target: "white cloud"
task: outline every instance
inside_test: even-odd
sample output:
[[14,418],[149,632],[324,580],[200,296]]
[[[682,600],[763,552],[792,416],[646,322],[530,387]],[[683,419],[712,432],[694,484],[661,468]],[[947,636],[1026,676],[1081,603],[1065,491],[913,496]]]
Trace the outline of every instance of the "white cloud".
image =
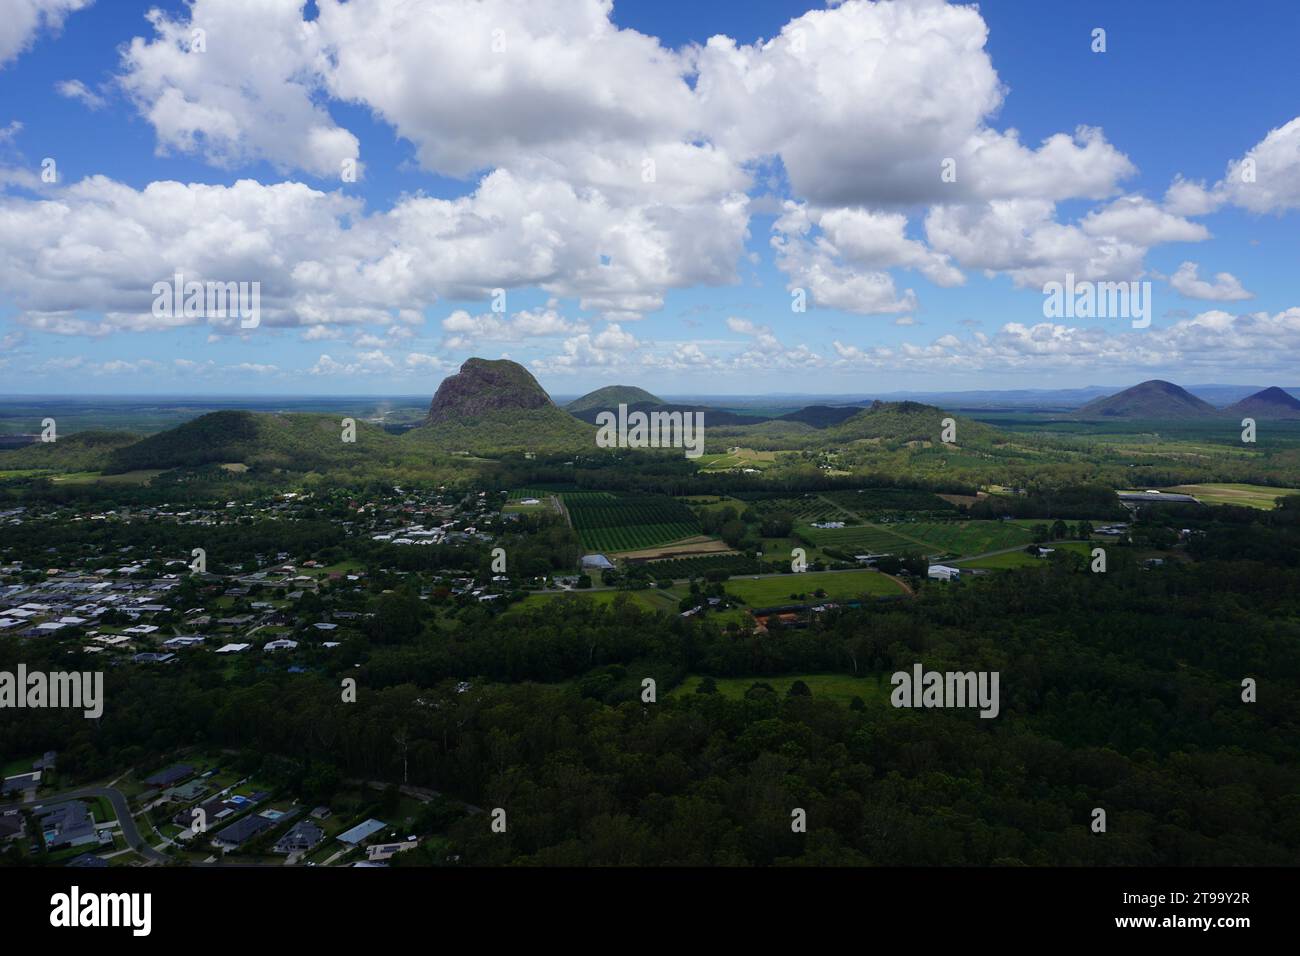
[[0,18],[0,69],[32,45],[40,32],[57,32],[70,14],[89,7],[94,0],[6,0],[3,14]]
[[[119,330],[154,330],[203,320],[152,316],[152,286],[181,270],[188,281],[260,281],[263,326],[415,323],[438,298],[489,299],[492,289],[536,286],[612,316],[624,317],[659,308],[668,289],[731,282],[747,230],[743,196],[714,208],[646,206],[616,209],[597,195],[556,182],[528,182],[500,170],[486,177],[472,195],[452,200],[407,196],[386,212],[365,216],[358,200],[292,183],[265,185],[246,179],[227,187],[156,181],[140,191],[100,176],[85,180],[37,201],[0,195],[0,282],[21,310],[20,321],[31,327],[64,334],[104,334]],[[209,322],[220,331],[239,331],[237,318]],[[601,265],[601,253],[612,255],[611,265]],[[530,315],[524,324],[547,319]],[[85,316],[103,312],[102,322]]]
[[926,234],[932,248],[949,255],[962,266],[1009,274],[1018,286],[1031,287],[1062,280],[1067,272],[1088,280],[1136,281],[1145,274],[1144,257],[1150,247],[1159,243],[1200,241],[1210,236],[1203,226],[1174,215],[1140,197],[1124,197],[1086,215],[1078,225],[1057,223],[1054,204],[1040,200],[999,200],[983,206],[935,206],[926,217]]
[[1231,369],[1237,372],[1279,373],[1291,370],[1294,351],[1300,348],[1300,306],[1274,314],[1262,312],[1238,315],[1212,310],[1163,328],[1124,332],[1104,327],[1071,327],[1048,322],[1034,324],[1008,323],[992,336],[977,332],[965,338],[946,334],[928,345],[903,344],[895,346],[861,347],[838,341],[834,344],[839,369],[909,370],[932,373],[950,371],[1028,371],[1042,373],[1058,370],[1088,371],[1104,367],[1112,370]]
[[[1016,131],[998,132],[985,125],[1006,95],[985,49],[988,29],[975,6],[952,6],[933,0],[909,3],[870,3],[852,0],[829,10],[812,10],[786,24],[778,37],[745,47],[721,35],[696,52],[698,96],[714,141],[742,159],[780,155],[796,193],[820,205],[874,206],[1030,196],[1054,200],[1075,197],[1101,198],[1112,193],[1118,180],[1133,173],[1133,166],[1092,128],[1048,137],[1036,151],[1020,145]],[[940,166],[945,159],[956,160],[956,181],[943,182]]]
[[588,330],[585,323],[569,321],[552,308],[520,311],[508,319],[504,314],[492,313],[473,315],[464,310],[457,310],[442,320],[441,327],[446,334],[441,347],[448,349],[466,349],[482,342],[518,342],[528,338],[577,334]]
[[1252,298],[1253,294],[1243,288],[1239,280],[1230,273],[1222,272],[1216,274],[1212,283],[1198,277],[1198,265],[1190,260],[1181,264],[1179,268],[1169,280],[1172,287],[1185,297],[1213,301],[1234,301]]
[[1278,128],[1271,130],[1262,141],[1250,149],[1244,156],[1229,163],[1226,175],[1217,187],[1220,194],[1237,205],[1254,212],[1261,213],[1300,209],[1300,116]]
[[99,110],[107,104],[105,98],[93,92],[80,80],[71,79],[58,82],[55,86],[56,92],[63,97],[79,101],[92,110]]
[[[125,51],[119,81],[156,132],[160,151],[197,155],[215,165],[231,167],[263,158],[282,171],[298,168],[322,177],[341,177],[344,162],[359,160],[359,142],[351,132],[339,127],[313,97],[320,83],[320,45],[317,25],[302,20],[303,0],[194,0],[187,17],[175,19],[156,7],[146,15],[156,34],[150,39],[135,37]],[[195,30],[204,31],[196,44]]]

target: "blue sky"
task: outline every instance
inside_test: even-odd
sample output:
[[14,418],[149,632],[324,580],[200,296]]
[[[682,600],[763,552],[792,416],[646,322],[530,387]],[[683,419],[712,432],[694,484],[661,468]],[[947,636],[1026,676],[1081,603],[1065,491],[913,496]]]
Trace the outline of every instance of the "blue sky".
[[[666,393],[844,392],[1129,384],[1142,379],[1296,385],[1300,302],[1294,286],[1300,189],[1300,84],[1292,66],[1300,18],[1294,3],[1255,3],[1249,17],[1212,2],[1049,4],[1020,0],[965,6],[930,0],[838,3],[539,0],[535,2],[219,0],[154,4],[126,0],[22,0],[0,33],[0,365],[4,393],[421,394],[472,355],[514,358],[558,394],[623,382]],[[201,281],[260,283],[257,327],[213,315],[155,314],[153,285],[179,271]],[[1116,316],[1047,316],[1044,285],[1076,281],[1149,283],[1149,327]],[[355,183],[338,172],[350,158],[360,163]],[[54,159],[58,181],[41,181],[44,159]],[[1105,29],[1105,52],[1094,51],[1093,29]]]

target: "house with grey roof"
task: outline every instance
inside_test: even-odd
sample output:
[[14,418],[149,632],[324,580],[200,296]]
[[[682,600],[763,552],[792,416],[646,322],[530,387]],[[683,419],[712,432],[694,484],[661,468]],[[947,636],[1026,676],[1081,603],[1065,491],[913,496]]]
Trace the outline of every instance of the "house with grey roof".
[[297,823],[279,839],[273,848],[274,853],[288,854],[298,852],[304,852],[314,847],[322,841],[325,835],[323,829],[310,820],[302,820]]

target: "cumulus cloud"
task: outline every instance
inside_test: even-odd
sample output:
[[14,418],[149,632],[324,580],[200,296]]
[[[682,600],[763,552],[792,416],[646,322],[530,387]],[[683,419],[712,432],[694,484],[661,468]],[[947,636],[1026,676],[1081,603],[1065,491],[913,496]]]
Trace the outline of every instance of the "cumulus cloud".
[[1194,369],[1275,372],[1291,368],[1290,354],[1300,347],[1300,308],[1295,307],[1276,313],[1261,312],[1235,315],[1215,309],[1159,329],[1121,331],[1103,327],[1074,327],[1048,322],[1032,324],[1007,323],[995,334],[974,333],[967,337],[944,335],[928,345],[907,344],[866,347],[835,341],[837,368],[930,371],[1032,371],[1112,369]]
[[442,320],[441,326],[446,334],[441,345],[448,349],[465,349],[482,342],[518,342],[528,338],[567,335],[587,331],[586,323],[569,321],[553,308],[519,311],[508,319],[504,314],[492,313],[473,315],[464,310],[457,310]]
[[[90,178],[38,201],[0,195],[0,279],[30,327],[63,334],[104,334],[121,329],[150,330],[197,323],[203,319],[151,315],[152,286],[182,271],[186,280],[260,282],[264,326],[420,322],[420,312],[442,297],[488,301],[493,289],[537,286],[556,295],[578,298],[582,306],[620,317],[660,307],[667,289],[731,282],[747,228],[743,198],[709,213],[652,206],[615,210],[598,196],[558,183],[526,182],[500,170],[486,177],[473,194],[454,200],[407,196],[388,211],[367,216],[358,200],[295,183],[263,184],[244,179],[229,187],[156,181],[140,191],[100,176]],[[238,330],[237,318],[207,320],[226,331]]]
[[[797,193],[821,205],[897,205],[1031,195],[1038,198],[1103,197],[1113,193],[1116,182],[1135,170],[1094,128],[1051,136],[1035,150],[1021,145],[1016,131],[998,132],[985,125],[1006,94],[985,48],[987,28],[975,6],[951,6],[934,0],[912,3],[873,3],[851,0],[832,9],[810,11],[790,21],[774,39],[746,46],[719,35],[695,52],[701,108],[717,143],[744,159],[779,154]],[[955,180],[940,177],[945,159],[955,161]]]
[[66,98],[76,100],[92,110],[102,109],[106,104],[105,98],[90,90],[82,81],[74,79],[57,82],[54,88],[58,94]]
[[1213,283],[1198,277],[1198,265],[1190,260],[1181,264],[1179,268],[1169,280],[1172,287],[1185,297],[1213,301],[1234,301],[1252,298],[1253,294],[1243,288],[1239,280],[1230,273],[1222,272],[1215,274]]
[[1270,131],[1265,138],[1242,157],[1229,163],[1227,173],[1219,186],[1220,193],[1230,201],[1250,211],[1261,213],[1300,209],[1300,116],[1281,127]]
[[161,151],[197,155],[216,165],[229,167],[264,159],[282,171],[298,168],[320,177],[341,177],[345,160],[360,166],[358,137],[337,125],[313,96],[320,83],[320,42],[316,25],[303,20],[303,0],[195,0],[189,10],[175,18],[155,7],[146,14],[155,34],[152,38],[135,37],[124,52],[119,82],[155,130]]
[[91,5],[94,0],[7,0],[0,22],[0,70],[32,45],[41,32],[58,32],[69,15]]
[[1078,278],[1099,281],[1135,281],[1145,274],[1144,257],[1151,245],[1172,242],[1194,242],[1210,238],[1206,228],[1169,212],[1145,198],[1123,197],[1086,215],[1078,224],[1057,223],[1054,204],[1043,200],[997,200],[982,206],[936,206],[926,215],[926,234],[931,246],[966,267],[1009,274],[1018,286],[1030,287],[1061,280],[1070,272]]

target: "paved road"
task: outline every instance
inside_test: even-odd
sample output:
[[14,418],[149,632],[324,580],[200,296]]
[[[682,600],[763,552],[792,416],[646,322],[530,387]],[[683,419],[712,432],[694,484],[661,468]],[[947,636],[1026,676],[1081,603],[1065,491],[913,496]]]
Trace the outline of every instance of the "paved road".
[[171,862],[170,858],[159,852],[141,835],[131,814],[127,800],[120,791],[106,787],[86,787],[62,792],[50,795],[42,796],[33,804],[7,804],[4,809],[30,807],[36,803],[47,806],[73,799],[93,799],[102,797],[110,803],[116,815],[123,836],[129,846],[151,863],[164,864]]

